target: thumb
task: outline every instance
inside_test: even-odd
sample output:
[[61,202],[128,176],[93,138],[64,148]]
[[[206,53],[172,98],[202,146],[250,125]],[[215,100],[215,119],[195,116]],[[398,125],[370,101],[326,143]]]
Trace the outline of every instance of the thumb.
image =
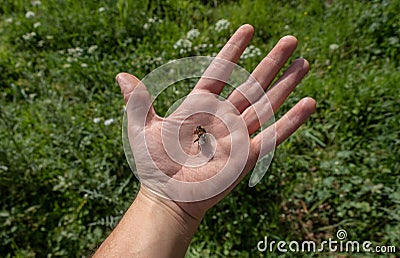
[[127,104],[130,96],[135,87],[140,83],[140,80],[134,76],[130,74],[126,73],[119,73],[116,77],[116,79],[119,85],[124,98],[125,104]]
[[121,73],[117,75],[116,79],[121,89],[126,105],[126,109],[128,116],[128,123],[137,129],[142,128],[151,120],[156,116],[152,103],[150,95],[145,86],[139,79],[132,75],[127,73]]

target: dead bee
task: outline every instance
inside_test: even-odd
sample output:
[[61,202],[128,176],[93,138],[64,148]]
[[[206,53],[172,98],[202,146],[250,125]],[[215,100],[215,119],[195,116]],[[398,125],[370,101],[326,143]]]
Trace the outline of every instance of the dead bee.
[[193,142],[195,142],[199,141],[199,144],[203,144],[205,142],[206,132],[205,128],[203,126],[199,125],[199,127],[198,125],[194,131],[194,134],[197,134],[198,138]]

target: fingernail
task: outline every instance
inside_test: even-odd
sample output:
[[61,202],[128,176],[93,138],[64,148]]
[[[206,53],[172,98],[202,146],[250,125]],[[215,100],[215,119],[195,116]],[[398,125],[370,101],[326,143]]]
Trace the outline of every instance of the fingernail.
[[122,92],[125,92],[127,89],[131,88],[134,81],[132,79],[130,75],[122,73],[118,74],[116,79],[120,87]]
[[116,80],[120,87],[121,91],[121,92],[124,96],[129,88],[129,77],[128,79],[126,74],[124,74],[121,73],[116,76]]
[[126,75],[125,75],[121,73],[116,76],[116,80],[120,85],[122,84],[126,84],[128,80],[127,81]]

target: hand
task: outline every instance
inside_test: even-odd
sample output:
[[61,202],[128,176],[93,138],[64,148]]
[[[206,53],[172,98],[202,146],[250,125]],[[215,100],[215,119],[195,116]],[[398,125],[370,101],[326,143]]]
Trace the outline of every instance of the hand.
[[[134,155],[137,171],[142,184],[136,202],[145,204],[136,206],[154,208],[164,215],[159,217],[169,221],[168,223],[161,223],[159,227],[171,223],[171,216],[178,226],[178,231],[172,226],[164,231],[174,231],[170,246],[166,244],[165,249],[185,239],[178,254],[184,254],[192,236],[206,211],[230,192],[233,188],[251,169],[260,157],[266,154],[296,131],[301,124],[311,115],[315,108],[315,101],[310,98],[304,98],[275,123],[252,138],[249,136],[259,129],[280,106],[309,70],[308,62],[303,59],[296,59],[279,79],[270,87],[272,81],[296,48],[298,40],[291,36],[283,37],[255,69],[247,80],[230,94],[226,101],[217,98],[223,89],[226,81],[233,69],[232,63],[236,63],[249,43],[253,34],[253,28],[249,25],[243,25],[237,30],[207,69],[192,91],[183,102],[172,114],[165,118],[158,116],[153,109],[150,96],[145,86],[133,75],[122,73],[117,76],[127,107],[129,141]],[[136,207],[136,215],[133,208],[129,210],[118,227],[132,227],[136,223],[133,216],[144,216],[150,212],[140,212],[140,208]],[[203,126],[208,133],[196,143],[198,136],[195,132],[197,126]],[[149,223],[147,231],[154,227]],[[223,78],[222,82],[213,78]],[[112,239],[119,239],[115,234]]]
[[[150,97],[144,85],[134,76],[127,74],[119,74],[116,79],[120,85],[126,102],[131,98],[127,107],[128,117],[128,133],[138,172],[144,186],[173,200],[186,200],[179,203],[180,208],[192,216],[200,219],[208,208],[215,204],[232,189],[255,164],[260,154],[264,155],[272,149],[270,139],[275,139],[278,145],[289,136],[308,118],[315,108],[315,101],[310,98],[303,99],[278,121],[272,131],[266,129],[253,138],[248,137],[253,133],[276,111],[308,71],[309,66],[306,60],[302,59],[295,60],[291,66],[266,94],[265,93],[274,78],[296,48],[297,40],[291,36],[283,37],[255,69],[249,79],[230,94],[226,102],[217,98],[226,83],[213,79],[217,76],[227,79],[232,70],[232,63],[236,63],[251,40],[253,29],[250,25],[244,25],[237,30],[205,72],[207,78],[202,77],[185,100],[172,114],[165,118],[158,116],[151,105]],[[224,169],[229,171],[220,181],[204,187],[197,184],[190,184],[190,190],[186,191],[181,186],[171,184],[162,189],[158,188],[161,180],[163,187],[172,178],[181,182],[201,182],[220,173]],[[202,146],[194,142],[198,136],[193,132],[200,124],[209,133],[206,137],[209,141]],[[187,196],[194,191],[196,187],[194,196]],[[166,175],[164,182],[160,174]],[[250,104],[249,99],[256,100]],[[263,90],[255,90],[257,86]],[[269,103],[272,110],[267,109]]]

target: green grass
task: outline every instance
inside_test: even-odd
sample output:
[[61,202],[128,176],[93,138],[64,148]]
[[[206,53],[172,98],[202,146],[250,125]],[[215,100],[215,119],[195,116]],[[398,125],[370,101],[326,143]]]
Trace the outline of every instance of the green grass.
[[[113,77],[120,71],[130,72],[141,78],[153,69],[170,60],[193,55],[214,55],[236,28],[246,22],[255,26],[255,35],[251,44],[260,49],[262,54],[238,62],[250,72],[281,36],[292,34],[298,38],[299,44],[293,58],[304,57],[312,64],[310,73],[275,116],[280,116],[302,97],[311,96],[317,100],[317,110],[304,126],[276,150],[272,164],[265,178],[254,188],[247,188],[248,176],[228,197],[208,212],[188,251],[188,257],[254,257],[266,255],[257,251],[257,243],[266,236],[275,240],[309,240],[322,241],[335,236],[338,229],[346,229],[350,240],[370,240],[377,244],[398,245],[400,241],[400,138],[399,93],[400,69],[400,3],[396,1],[270,1],[204,1],[200,3],[189,1],[42,1],[40,5],[32,5],[30,1],[4,0],[0,7],[0,194],[0,253],[5,257],[50,256],[89,256],[107,235],[133,199],[138,188],[138,182],[132,174],[124,157],[121,138],[123,99]],[[192,28],[198,29],[201,35],[192,41],[193,46],[182,54],[173,45]],[[161,114],[167,110],[170,99],[180,97],[172,91],[159,99],[157,109]],[[229,29],[217,32],[214,25],[220,18],[230,21]],[[106,119],[115,119],[110,125],[103,124]],[[29,10],[35,15],[29,18]]]

